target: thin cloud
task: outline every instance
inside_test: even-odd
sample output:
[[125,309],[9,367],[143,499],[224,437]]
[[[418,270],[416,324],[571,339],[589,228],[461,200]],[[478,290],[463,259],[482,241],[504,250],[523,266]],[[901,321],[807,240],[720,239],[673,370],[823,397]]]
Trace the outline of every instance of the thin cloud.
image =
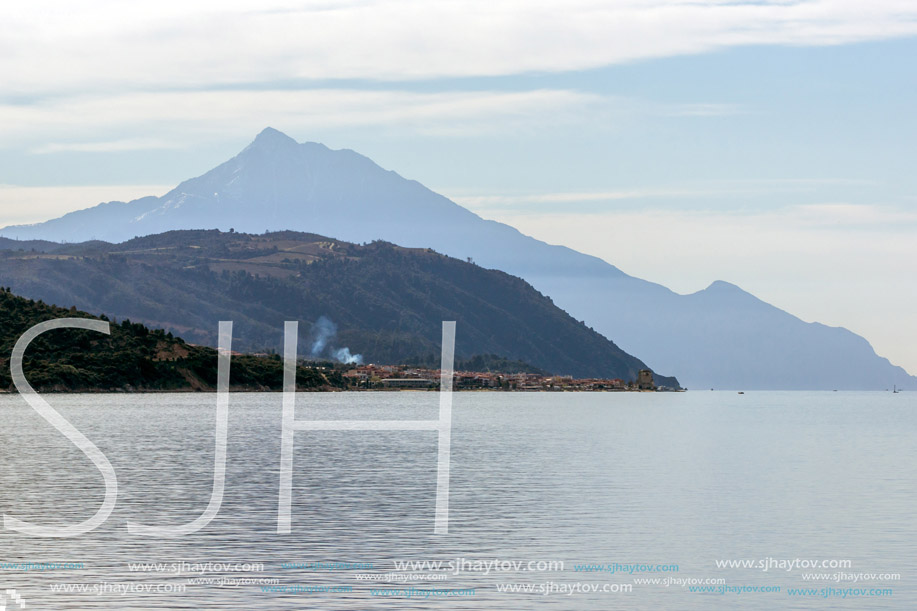
[[0,28],[4,61],[0,73],[6,95],[59,91],[107,91],[189,85],[205,87],[235,83],[271,82],[282,78],[404,80],[582,70],[641,59],[697,53],[739,45],[833,45],[917,34],[917,5],[907,0],[811,0],[791,3],[780,1],[745,3],[700,0],[693,2],[650,0],[570,0],[561,6],[524,0],[443,2],[400,0],[353,2],[337,7],[327,2],[249,1],[164,2],[143,6],[94,0],[76,3],[65,0],[38,0],[6,12]]
[[788,212],[798,224],[813,227],[821,227],[846,228],[860,230],[878,231],[884,234],[905,230],[911,232],[917,224],[917,211],[886,205],[873,205],[842,203],[823,203],[819,204],[808,204],[791,207]]
[[29,152],[33,154],[46,154],[64,152],[119,152],[143,150],[165,150],[182,148],[183,145],[176,142],[150,138],[142,138],[89,142],[53,142],[33,148]]
[[[667,198],[698,197],[722,192],[716,191],[681,188],[671,189],[645,188],[624,190],[580,192],[563,192],[532,194],[474,195],[453,195],[451,199],[463,205],[478,209],[526,207],[535,204],[575,204],[607,201],[630,200],[663,197]],[[570,208],[554,208],[557,214],[565,214]],[[448,189],[442,191],[448,194]]]
[[[309,132],[350,127],[394,127],[418,133],[436,133],[465,137],[479,133],[506,133],[514,130],[582,122],[584,116],[610,118],[602,124],[613,125],[614,110],[607,97],[569,90],[539,90],[515,92],[484,91],[427,93],[345,89],[317,89],[313,90],[213,91],[130,93],[113,96],[82,96],[73,99],[53,98],[34,105],[0,105],[0,135],[8,146],[18,141],[44,143],[33,147],[31,152],[46,153],[65,151],[113,151],[176,148],[218,138],[251,136],[269,123]],[[123,134],[127,131],[135,135],[131,139],[105,138],[105,134]]]
[[[730,214],[748,214],[744,207],[735,207],[735,199],[762,195],[811,193],[825,186],[868,187],[874,182],[852,179],[795,179],[734,180],[702,181],[692,184],[661,187],[645,187],[610,190],[537,193],[499,193],[487,194],[473,193],[459,189],[439,188],[438,191],[449,195],[454,201],[480,212],[499,210],[522,213],[529,212],[545,215],[566,215],[572,212],[601,214],[610,208],[599,205],[640,200],[655,200],[648,204],[642,203],[643,209],[669,209],[673,207],[684,209],[686,201],[704,199],[707,204],[706,210],[723,212],[714,202],[725,200],[730,203]],[[865,205],[822,203],[782,207],[816,219],[841,217],[865,223],[872,223],[879,219],[889,219],[890,210],[898,209]],[[902,211],[898,220],[910,219],[909,213]],[[761,208],[760,204],[750,208],[753,213]],[[765,208],[776,208],[772,205]]]

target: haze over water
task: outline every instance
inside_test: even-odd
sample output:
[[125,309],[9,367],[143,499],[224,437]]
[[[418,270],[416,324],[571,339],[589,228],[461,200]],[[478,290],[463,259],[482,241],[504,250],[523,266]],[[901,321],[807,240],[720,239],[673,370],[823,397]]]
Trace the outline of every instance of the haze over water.
[[[83,569],[40,571],[0,570],[0,587],[15,588],[34,609],[320,608],[325,609],[521,609],[538,604],[551,609],[906,609],[917,604],[915,544],[917,394],[834,392],[693,392],[683,393],[455,393],[449,536],[433,536],[437,446],[435,432],[296,432],[291,535],[276,535],[281,393],[231,394],[226,492],[218,517],[199,533],[172,541],[129,536],[125,522],[175,526],[195,519],[208,503],[213,475],[213,394],[51,395],[47,399],[103,450],[115,468],[120,486],[117,508],[102,528],[76,539],[38,539],[0,530],[0,562],[83,562]],[[94,514],[104,496],[101,477],[89,461],[15,395],[0,397],[0,512],[39,523],[76,523]],[[297,419],[420,419],[437,417],[437,393],[299,393]],[[391,573],[396,561],[451,561],[563,561],[564,570],[450,571],[446,580],[395,583],[356,580],[356,573]],[[209,572],[130,571],[129,563],[264,563],[263,572]],[[186,585],[186,592],[68,593],[51,591],[52,585],[101,583]],[[691,593],[688,587],[634,582],[654,578],[723,579],[728,587],[780,587],[780,592]],[[850,560],[848,568],[721,568],[716,560]],[[862,598],[789,595],[790,588],[892,588],[892,596]],[[300,592],[263,591],[260,585],[187,584],[189,577],[277,579],[280,586],[303,586]],[[857,582],[803,581],[803,573],[840,573],[900,574],[900,580]],[[371,593],[371,589],[474,589],[474,595],[406,598]],[[632,592],[540,592],[553,586],[630,584]],[[583,565],[670,566],[666,571],[585,570]],[[372,564],[372,569],[311,569],[306,563]],[[536,591],[506,593],[497,587],[536,583]],[[351,586],[352,592],[305,592],[315,586]]]

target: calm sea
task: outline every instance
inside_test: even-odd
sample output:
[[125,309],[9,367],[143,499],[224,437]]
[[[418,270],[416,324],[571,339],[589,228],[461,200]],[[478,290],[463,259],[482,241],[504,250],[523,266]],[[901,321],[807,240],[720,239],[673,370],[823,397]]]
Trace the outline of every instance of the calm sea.
[[[917,609],[917,394],[830,392],[693,392],[683,393],[455,393],[451,461],[450,535],[433,535],[438,437],[432,431],[296,432],[291,535],[277,535],[281,394],[231,394],[226,488],[220,513],[203,531],[176,540],[128,536],[126,520],[169,526],[194,520],[208,504],[213,474],[215,394],[49,395],[45,397],[108,456],[118,476],[118,506],[103,527],[75,539],[40,539],[0,530],[0,591],[10,609],[20,608],[6,591],[14,589],[28,609],[534,609]],[[65,525],[94,515],[105,494],[101,476],[85,456],[15,395],[0,396],[0,512],[34,522]],[[436,392],[299,394],[297,419],[435,419],[439,408]]]

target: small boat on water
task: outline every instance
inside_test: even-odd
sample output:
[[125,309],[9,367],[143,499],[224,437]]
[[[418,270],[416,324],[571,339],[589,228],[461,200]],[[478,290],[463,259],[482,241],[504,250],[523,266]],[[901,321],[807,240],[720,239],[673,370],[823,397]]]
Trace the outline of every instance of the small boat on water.
[[745,394],[744,391],[738,391],[738,394],[742,395]]

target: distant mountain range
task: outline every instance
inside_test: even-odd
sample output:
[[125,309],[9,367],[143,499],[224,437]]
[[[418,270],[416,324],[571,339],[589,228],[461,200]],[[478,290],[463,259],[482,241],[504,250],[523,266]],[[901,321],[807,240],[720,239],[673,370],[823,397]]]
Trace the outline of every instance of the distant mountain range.
[[[193,342],[215,346],[218,320],[234,320],[235,349],[253,351],[282,350],[283,321],[302,321],[301,355],[347,362],[403,363],[408,361],[439,362],[442,320],[457,321],[456,356],[498,355],[515,368],[531,366],[557,374],[634,380],[645,364],[566,313],[519,278],[424,249],[408,249],[380,241],[361,246],[320,236],[287,231],[260,235],[199,230],[170,232],[138,238],[116,245],[98,241],[76,244],[0,242],[0,285],[12,287],[12,292],[58,304],[74,304],[79,308],[170,330]],[[657,375],[657,383],[677,388],[678,380]]]
[[535,240],[507,225],[485,220],[417,182],[405,179],[351,150],[331,150],[318,143],[300,143],[269,127],[237,156],[200,177],[188,180],[162,197],[147,197],[127,203],[111,202],[35,225],[4,228],[0,235],[12,238],[78,242],[95,239],[117,242],[170,230],[214,228],[260,233],[268,229],[305,231],[359,243],[381,239],[409,247],[424,247],[522,277],[564,309],[658,370],[675,373],[688,388],[798,389],[852,389],[917,388],[917,379],[875,354],[866,340],[847,330],[804,321],[759,300],[731,284],[716,282],[701,292],[681,296],[660,285],[638,279],[597,258]]

